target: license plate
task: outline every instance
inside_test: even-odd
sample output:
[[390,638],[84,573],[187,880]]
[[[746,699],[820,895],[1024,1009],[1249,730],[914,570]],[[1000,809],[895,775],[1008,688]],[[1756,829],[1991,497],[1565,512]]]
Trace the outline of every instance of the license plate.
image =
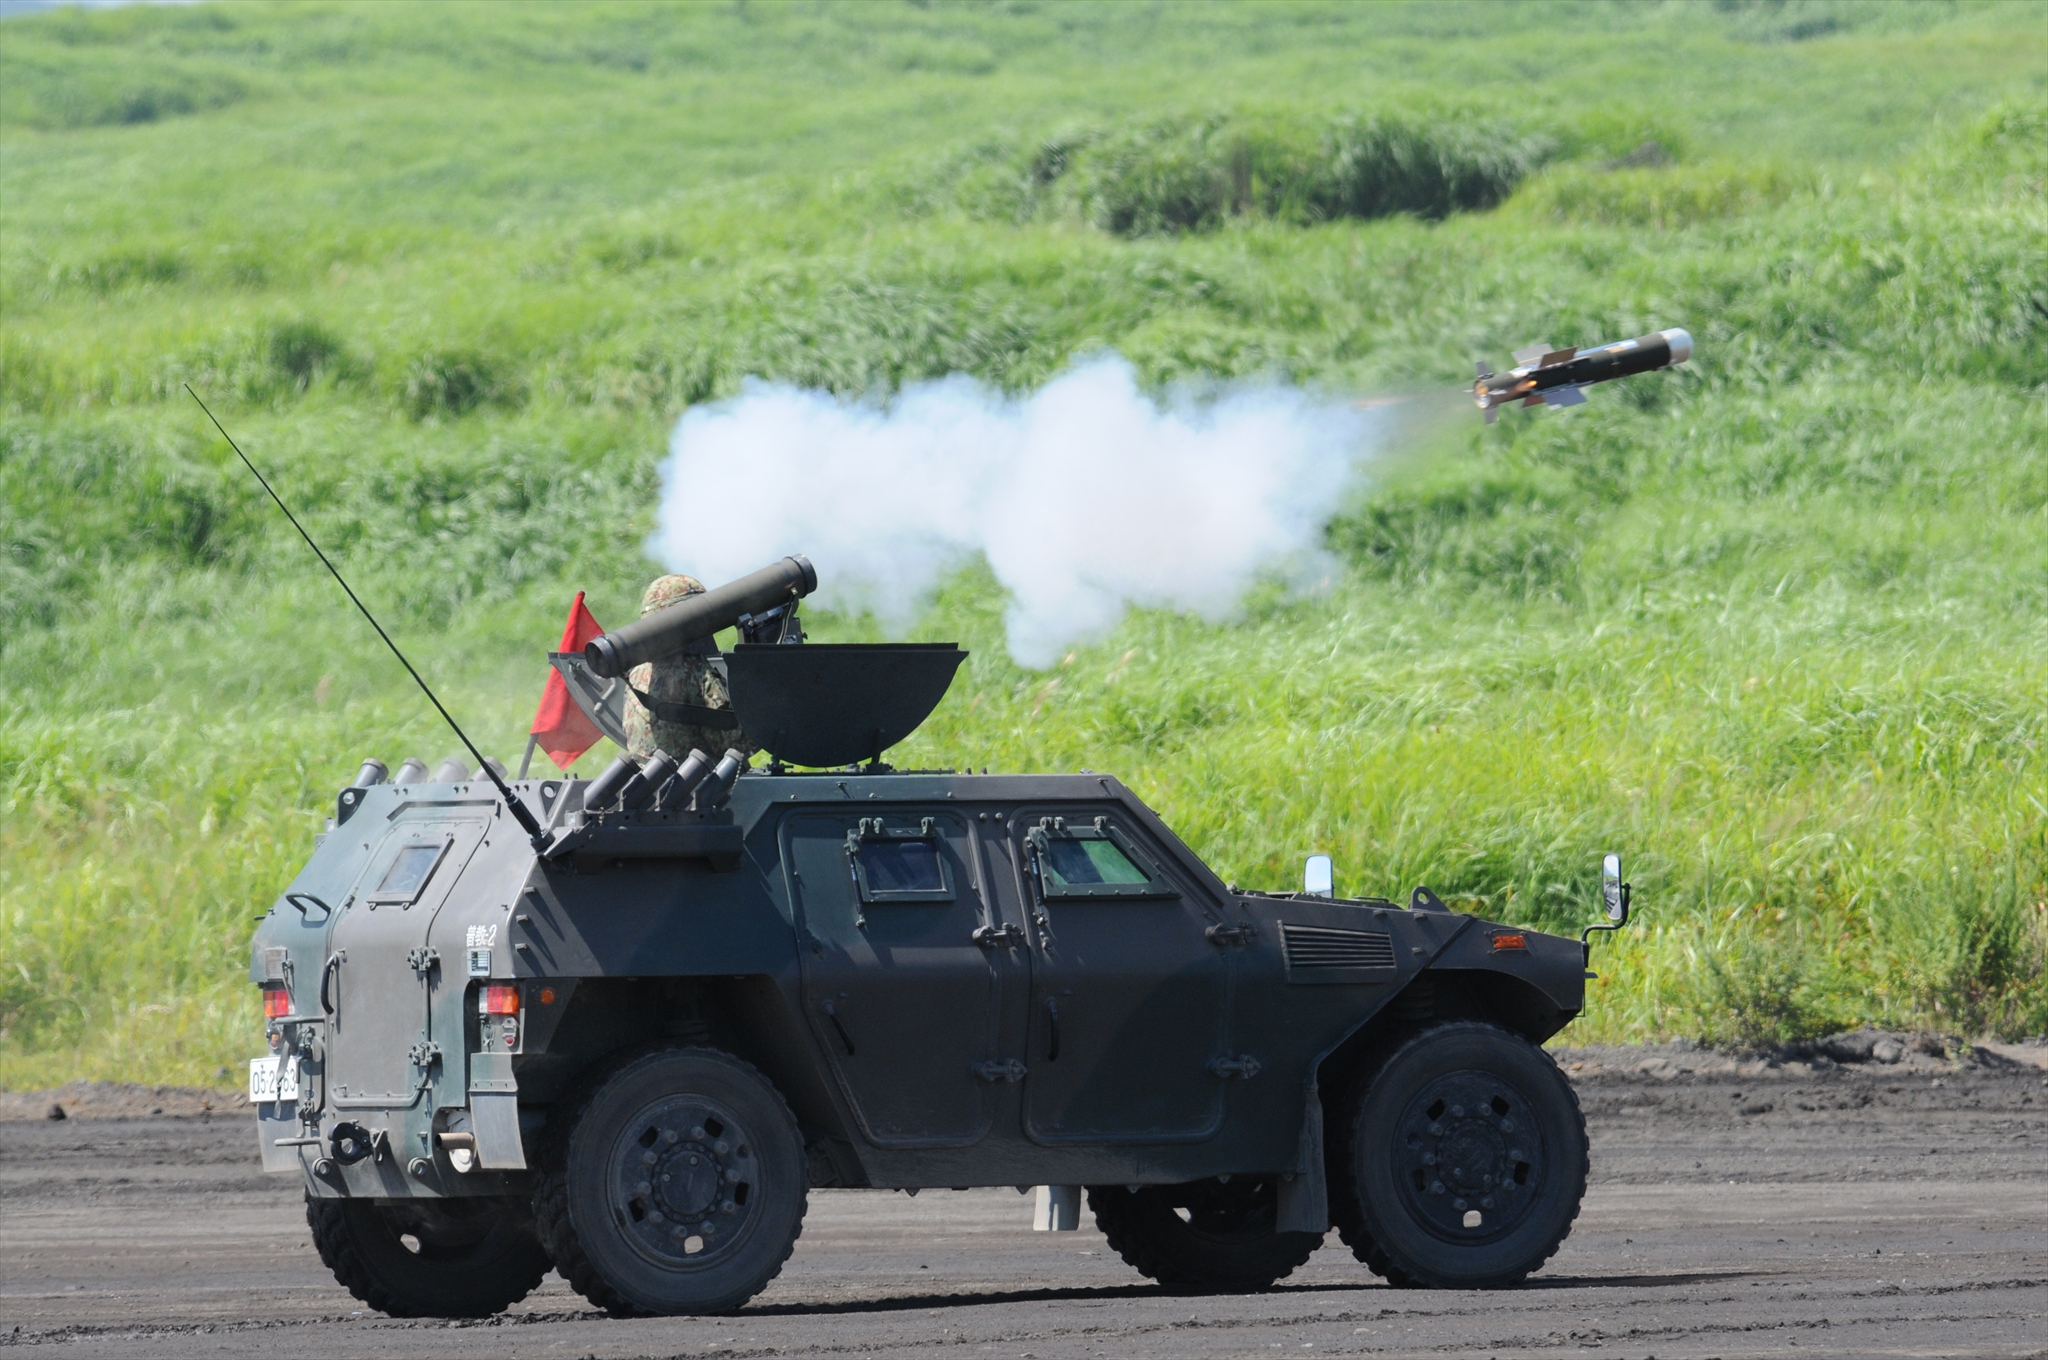
[[252,1103],[295,1102],[299,1096],[297,1059],[286,1060],[277,1055],[249,1060],[249,1098]]

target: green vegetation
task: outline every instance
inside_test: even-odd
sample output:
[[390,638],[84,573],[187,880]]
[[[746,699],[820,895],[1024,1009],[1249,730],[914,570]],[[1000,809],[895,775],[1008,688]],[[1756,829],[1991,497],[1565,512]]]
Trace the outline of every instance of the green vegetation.
[[[1336,855],[1341,890],[1399,892],[1425,881],[1459,907],[1561,928],[1590,915],[1598,851],[1629,851],[1642,924],[1602,952],[1581,1039],[1686,1034],[1748,1044],[1867,1021],[2013,1034],[2048,1028],[2048,11],[2035,4],[1438,5],[208,5],[36,14],[0,26],[0,838],[0,1081],[19,1086],[93,1075],[207,1081],[250,1050],[246,939],[363,755],[440,757],[455,746],[182,394],[197,388],[306,517],[487,748],[515,757],[572,590],[615,623],[638,596],[665,438],[678,412],[761,374],[859,395],[962,369],[1022,390],[1103,346],[1126,353],[1148,379],[1280,376],[1341,392],[1416,394],[1364,500],[1334,509],[1328,540],[1351,572],[1323,596],[1256,595],[1229,626],[1147,612],[1041,675],[1006,660],[997,589],[973,568],[940,591],[917,635],[962,638],[975,654],[940,714],[900,754],[907,763],[1118,770],[1230,878],[1280,887],[1312,849]],[[1583,344],[1669,325],[1699,338],[1690,367],[1484,427],[1456,396],[1473,363],[1536,339]]]

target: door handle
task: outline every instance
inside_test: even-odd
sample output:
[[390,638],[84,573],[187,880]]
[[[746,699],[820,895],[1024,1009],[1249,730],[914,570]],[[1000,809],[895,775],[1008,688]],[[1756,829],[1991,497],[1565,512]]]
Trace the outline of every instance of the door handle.
[[972,1064],[969,1071],[980,1080],[992,1083],[998,1082],[1015,1083],[1023,1080],[1028,1070],[1025,1064],[1014,1059],[1000,1062],[986,1061]]
[[844,1047],[846,1056],[850,1057],[855,1055],[855,1046],[846,1028],[839,1018],[834,1005],[829,999],[821,1003],[821,1010]]
[[1046,1058],[1048,1062],[1058,1061],[1061,1043],[1059,1011],[1056,998],[1048,997],[1046,1002],[1049,1018],[1049,1040]]
[[346,956],[345,950],[339,950],[329,956],[323,968],[319,990],[319,999],[323,1014],[331,1019],[336,1014],[329,993],[330,981],[338,975],[339,968]]
[[1000,947],[1024,944],[1025,934],[1021,927],[1011,924],[992,928],[987,926],[979,927],[973,931],[970,938],[982,948],[991,950]]
[[1208,926],[1204,932],[1206,940],[1219,947],[1247,946],[1256,939],[1257,931],[1253,924],[1247,922],[1236,925],[1218,924]]

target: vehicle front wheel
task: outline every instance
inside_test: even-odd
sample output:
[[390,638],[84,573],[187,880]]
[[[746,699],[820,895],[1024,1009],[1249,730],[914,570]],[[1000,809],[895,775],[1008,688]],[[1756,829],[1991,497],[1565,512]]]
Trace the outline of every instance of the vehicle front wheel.
[[662,1050],[627,1062],[598,1082],[571,1117],[566,1138],[544,1162],[536,1187],[535,1214],[542,1236],[564,1277],[590,1301],[614,1313],[703,1314],[735,1310],[773,1279],[790,1254],[802,1225],[807,1199],[806,1160],[798,1126],[782,1096],[755,1068],[735,1057],[708,1048]]
[[1272,1177],[1245,1176],[1133,1189],[1119,1186],[1089,1187],[1089,1204],[1110,1245],[1134,1268],[1165,1286],[1211,1292],[1254,1292],[1268,1288],[1304,1263],[1321,1243],[1322,1234],[1276,1231],[1277,1183]]
[[1517,1035],[1487,1023],[1461,1022],[1430,1028],[1408,1041],[1379,1068],[1357,1102],[1347,1151],[1353,1203],[1339,1208],[1360,1231],[1345,1234],[1362,1261],[1395,1284],[1444,1288],[1489,1288],[1518,1283],[1552,1256],[1569,1232],[1585,1194],[1589,1159],[1584,1120],[1575,1093],[1549,1056]]
[[307,1197],[307,1218],[320,1258],[354,1297],[389,1316],[462,1318],[492,1316],[524,1298],[550,1270],[550,1259],[537,1237],[525,1202],[484,1197],[381,1202]]

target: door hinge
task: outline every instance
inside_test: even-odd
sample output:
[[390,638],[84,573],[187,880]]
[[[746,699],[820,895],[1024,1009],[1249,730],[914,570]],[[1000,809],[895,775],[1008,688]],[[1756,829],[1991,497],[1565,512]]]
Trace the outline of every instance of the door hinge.
[[1249,946],[1256,938],[1257,932],[1255,924],[1247,922],[1235,925],[1225,924],[1210,925],[1204,932],[1205,938],[1218,947],[1233,946]]
[[438,951],[429,947],[415,947],[407,954],[407,960],[413,971],[425,974],[439,963]]
[[1252,1079],[1260,1070],[1260,1064],[1253,1056],[1246,1054],[1234,1058],[1224,1057],[1213,1059],[1207,1064],[1207,1070],[1213,1075],[1221,1079]]
[[985,949],[994,949],[999,947],[1021,945],[1025,942],[1025,933],[1020,926],[1006,924],[996,927],[982,926],[973,931],[970,938],[977,944]]
[[980,1080],[992,1083],[998,1082],[1015,1083],[1024,1079],[1027,1073],[1027,1066],[1019,1060],[1013,1059],[1001,1062],[986,1061],[973,1064],[969,1070]]

